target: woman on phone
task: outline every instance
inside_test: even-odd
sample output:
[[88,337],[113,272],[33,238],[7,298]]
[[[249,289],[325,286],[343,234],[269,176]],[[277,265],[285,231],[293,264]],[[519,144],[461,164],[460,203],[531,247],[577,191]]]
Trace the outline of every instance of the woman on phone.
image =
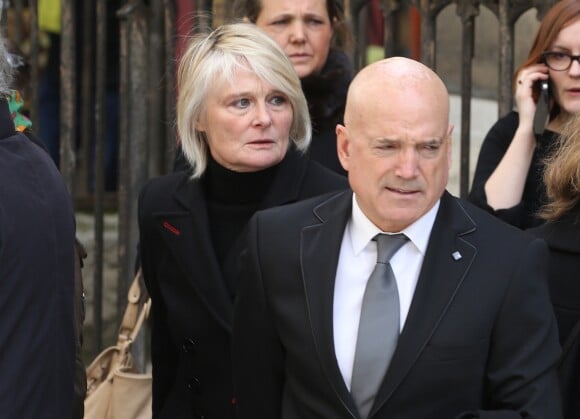
[[[536,214],[545,200],[545,186],[543,182],[543,162],[562,127],[573,115],[580,112],[580,2],[576,0],[562,0],[555,4],[543,19],[527,59],[516,71],[514,77],[514,88],[517,111],[512,111],[496,122],[485,138],[481,149],[469,198],[475,204],[486,209],[505,221],[520,228],[528,228],[542,224],[543,220]],[[546,126],[542,133],[534,133],[534,118],[537,110],[542,112],[538,103],[544,100],[546,93],[540,98],[540,90],[543,82],[547,82],[549,91]]]

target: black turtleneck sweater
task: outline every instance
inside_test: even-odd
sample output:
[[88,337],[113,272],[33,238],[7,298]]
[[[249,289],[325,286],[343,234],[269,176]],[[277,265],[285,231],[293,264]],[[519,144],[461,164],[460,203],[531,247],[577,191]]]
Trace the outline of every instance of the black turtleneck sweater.
[[223,267],[231,248],[238,238],[252,215],[259,209],[263,200],[269,189],[278,169],[278,165],[256,172],[242,173],[229,170],[218,164],[214,159],[210,158],[205,172],[202,179],[206,196],[211,236],[213,240],[213,244],[219,263]]

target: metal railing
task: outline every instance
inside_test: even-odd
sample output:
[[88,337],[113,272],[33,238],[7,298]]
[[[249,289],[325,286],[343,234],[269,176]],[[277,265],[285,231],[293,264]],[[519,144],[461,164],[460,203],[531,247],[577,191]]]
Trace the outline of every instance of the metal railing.
[[[87,201],[94,216],[94,272],[91,308],[94,320],[94,353],[101,349],[103,332],[103,266],[105,259],[103,244],[103,224],[107,198],[104,188],[104,141],[108,111],[105,101],[107,62],[106,46],[108,37],[118,37],[120,48],[119,100],[120,104],[119,149],[119,179],[115,202],[118,219],[117,278],[106,278],[117,283],[117,321],[123,313],[128,286],[133,277],[138,237],[136,218],[137,197],[140,189],[148,178],[168,172],[172,166],[175,137],[174,129],[176,21],[182,19],[177,0],[128,0],[122,2],[117,10],[107,10],[111,3],[106,0],[82,0],[83,13],[79,20],[78,8],[81,3],[74,0],[61,0],[62,21],[60,63],[60,169],[76,201]],[[439,47],[436,37],[437,17],[446,6],[455,5],[462,36],[461,85],[461,140],[460,195],[466,196],[469,184],[470,125],[475,24],[482,6],[488,9],[497,17],[500,49],[497,65],[499,76],[497,96],[500,116],[512,109],[511,77],[514,67],[514,27],[519,17],[529,9],[536,8],[541,18],[555,0],[520,1],[516,0],[478,1],[472,0],[417,0],[411,1],[379,0],[384,22],[384,50],[386,56],[392,55],[399,45],[397,28],[405,22],[401,12],[415,7],[420,17],[420,60],[436,70],[436,52]],[[6,31],[6,16],[11,15],[9,33],[17,44],[27,44],[31,71],[30,85],[27,91],[31,119],[36,127],[38,120],[41,45],[37,17],[38,0],[14,0],[9,3],[1,0],[2,25]],[[358,69],[362,66],[366,47],[364,32],[366,11],[370,0],[352,0],[345,5],[350,14],[355,40],[353,61]],[[232,0],[198,0],[196,11],[213,11],[213,23],[218,24],[228,19]],[[113,12],[119,23],[119,33],[107,33],[106,19]],[[74,64],[80,58],[80,75]]]

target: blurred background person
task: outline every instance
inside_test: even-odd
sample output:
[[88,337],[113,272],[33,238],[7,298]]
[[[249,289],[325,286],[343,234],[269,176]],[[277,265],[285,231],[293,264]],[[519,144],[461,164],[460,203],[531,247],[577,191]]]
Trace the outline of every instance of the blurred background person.
[[268,33],[283,49],[290,59],[301,81],[303,90],[308,102],[313,129],[313,138],[309,153],[313,159],[339,173],[345,173],[338,159],[335,130],[337,123],[342,123],[347,90],[353,75],[352,64],[343,49],[350,45],[351,34],[345,18],[343,1],[338,0],[238,0],[234,10],[237,16],[247,19]]
[[[0,341],[2,345],[0,360],[0,411],[3,418],[63,418],[80,417],[78,411],[73,414],[75,399],[75,359],[76,345],[74,312],[75,240],[74,214],[71,201],[63,179],[48,154],[15,128],[15,124],[21,125],[9,109],[9,102],[13,95],[11,84],[13,70],[3,40],[0,36],[0,175],[0,273]],[[26,122],[23,131],[30,127]]]
[[[580,2],[576,0],[564,0],[557,3],[551,8],[542,21],[526,61],[514,73],[514,88],[517,111],[513,111],[497,121],[487,134],[481,148],[469,198],[475,204],[493,213],[502,220],[520,228],[528,228],[544,223],[538,216],[538,210],[545,201],[545,186],[543,182],[543,162],[562,127],[574,115],[580,112],[580,62],[578,58],[580,51]],[[540,94],[541,81],[548,81],[550,94],[547,125],[542,134],[534,134],[533,123]]]
[[547,242],[551,253],[549,265],[549,289],[559,329],[560,342],[564,349],[563,358],[560,373],[565,419],[580,419],[580,343],[578,338],[580,330],[580,283],[579,279],[580,267],[580,116],[576,116],[564,129],[558,146],[553,154],[546,161],[544,177],[548,202],[538,214],[546,223],[529,231]]
[[238,23],[220,27],[209,34],[199,35],[192,39],[180,61],[178,75],[177,126],[185,157],[193,171],[179,171],[150,181],[142,190],[139,200],[140,255],[145,281],[152,300],[152,328],[151,349],[153,372],[153,413],[156,418],[181,418],[202,417],[226,419],[234,417],[235,403],[233,396],[230,346],[233,302],[236,292],[235,274],[247,221],[258,210],[292,202],[347,187],[345,178],[302,156],[311,141],[311,128],[307,104],[297,75],[284,51],[269,37],[254,25]]

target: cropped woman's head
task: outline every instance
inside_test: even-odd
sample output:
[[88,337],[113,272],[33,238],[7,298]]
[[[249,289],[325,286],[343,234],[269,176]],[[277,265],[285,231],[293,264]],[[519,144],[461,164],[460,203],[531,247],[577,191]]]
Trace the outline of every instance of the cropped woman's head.
[[255,25],[243,23],[222,25],[209,34],[197,35],[191,39],[180,61],[178,72],[177,128],[184,154],[193,169],[193,177],[200,177],[205,171],[210,154],[219,164],[236,171],[256,171],[276,163],[285,155],[291,141],[298,150],[306,150],[311,140],[311,127],[307,104],[298,78],[290,61],[278,45]]
[[[580,111],[580,101],[568,101],[566,92],[569,76],[576,77],[580,74],[580,62],[571,62],[569,67],[563,66],[554,66],[544,53],[558,52],[556,56],[567,60],[566,55],[580,55],[580,0],[561,0],[554,5],[543,18],[527,58],[523,64],[515,71],[513,80],[515,84],[518,73],[524,68],[536,63],[546,63],[549,68],[552,94],[555,100],[551,111],[553,117],[562,111],[573,114]],[[534,86],[534,97],[537,101],[539,94],[539,86]]]
[[331,47],[338,48],[344,48],[349,46],[351,41],[350,31],[346,22],[343,5],[340,0],[237,0],[234,7],[236,16],[254,23],[261,28],[279,44],[291,60],[300,78],[319,73],[325,65]]

